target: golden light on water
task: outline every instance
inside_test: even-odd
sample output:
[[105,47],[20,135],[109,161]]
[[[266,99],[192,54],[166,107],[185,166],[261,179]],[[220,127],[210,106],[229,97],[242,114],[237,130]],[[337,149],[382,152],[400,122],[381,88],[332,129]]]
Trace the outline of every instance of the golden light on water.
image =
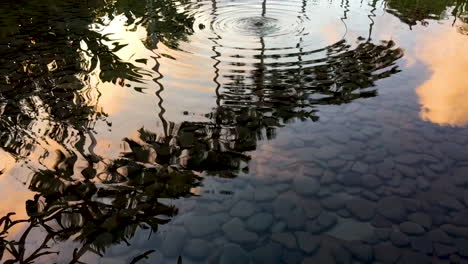
[[453,28],[448,31],[443,31],[424,38],[424,44],[416,50],[422,61],[426,64],[432,73],[430,78],[418,87],[416,91],[421,105],[420,117],[424,120],[441,125],[446,125],[461,126],[468,125],[468,79],[466,75],[468,67],[468,49],[466,49],[466,43],[468,37],[459,33]]
[[[27,200],[33,198],[34,194],[26,188],[14,177],[16,168],[15,165],[16,161],[14,157],[10,154],[1,149],[0,150],[0,191],[2,194],[2,201],[0,205],[0,215],[3,216],[14,211],[15,214],[13,219],[23,219],[27,217],[26,211],[24,205]],[[23,228],[19,225],[9,230],[9,235],[13,235]],[[18,169],[18,174],[22,172],[22,170]]]

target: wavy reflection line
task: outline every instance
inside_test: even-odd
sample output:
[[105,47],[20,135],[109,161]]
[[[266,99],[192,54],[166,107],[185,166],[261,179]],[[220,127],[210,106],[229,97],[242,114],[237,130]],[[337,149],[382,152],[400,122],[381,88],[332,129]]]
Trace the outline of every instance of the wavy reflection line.
[[345,38],[347,34],[348,30],[348,25],[347,27],[346,20],[348,19],[347,15],[350,10],[350,7],[349,0],[346,0],[344,6],[342,4],[342,7],[344,7],[343,16],[340,20],[343,24],[345,28],[345,32],[343,38]]
[[214,34],[215,34],[216,38],[210,38],[214,44],[211,49],[214,53],[215,54],[211,57],[215,62],[213,66],[214,70],[214,74],[213,81],[216,85],[215,91],[216,97],[216,103],[217,107],[220,107],[221,98],[220,91],[221,87],[221,83],[219,81],[220,73],[219,75],[220,70],[218,67],[221,63],[222,62],[218,59],[222,56],[220,52],[215,49],[220,46],[218,42],[216,41],[221,39],[221,35],[217,34],[215,30],[213,30],[214,24],[214,22],[218,15],[217,12],[217,4],[216,0],[212,0],[212,10],[211,14],[213,18],[210,22],[210,28]]
[[[298,61],[299,67],[298,73],[298,77],[300,77],[303,73],[303,57],[302,59],[303,49],[302,45],[303,41],[303,35],[301,35],[301,36],[298,43],[299,50]],[[307,0],[303,0],[302,2],[301,11],[301,15],[299,15],[297,16],[299,20],[302,14],[302,16],[308,19],[306,12],[307,2]],[[305,87],[303,87],[303,82],[302,78],[298,78],[299,80],[299,86],[301,90]]]
[[368,17],[370,21],[369,27],[368,36],[367,42],[370,42],[373,30],[373,25],[374,27],[375,22],[373,18],[377,17],[376,16],[375,11],[377,10],[376,6],[377,2],[377,0],[374,0],[370,6],[372,7],[372,8]]
[[[161,95],[161,94],[164,90],[164,86],[159,82],[164,78],[164,76],[160,71],[160,63],[158,59],[162,58],[161,57],[155,53],[155,57],[151,57],[155,60],[155,66],[151,69],[154,71],[158,74],[158,76],[154,78],[153,79],[153,80],[157,85],[159,88],[155,93],[159,100],[158,105],[160,112],[159,110],[158,116],[162,123],[165,137],[169,136],[168,135],[168,123],[164,117],[166,110],[163,105],[164,100],[163,99]],[[157,49],[157,44],[156,47]]]
[[[255,92],[258,98],[259,102],[263,102],[264,93],[263,95],[264,83],[265,71],[266,71],[264,63],[266,46],[264,38],[261,34],[260,36],[260,41],[261,47],[259,59],[260,59],[260,63],[258,69],[258,74],[255,74],[255,80],[256,88]],[[266,4],[266,0],[262,0],[262,11],[261,15],[264,19],[266,16],[266,11],[267,7]]]

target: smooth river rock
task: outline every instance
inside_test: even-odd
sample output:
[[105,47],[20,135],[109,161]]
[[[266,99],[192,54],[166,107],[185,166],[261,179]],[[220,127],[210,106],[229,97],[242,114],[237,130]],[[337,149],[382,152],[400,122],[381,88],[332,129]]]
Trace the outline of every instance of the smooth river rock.
[[219,227],[219,225],[218,221],[214,218],[210,216],[190,216],[192,217],[186,219],[184,222],[184,226],[193,237],[200,237],[208,235],[213,233],[217,231]]
[[223,230],[227,238],[232,241],[238,243],[246,243],[250,244],[256,242],[258,239],[258,235],[255,233],[246,230],[245,227],[244,222],[242,221],[238,218],[234,218],[229,221],[222,226],[222,230]]
[[294,193],[288,192],[289,193],[284,193],[277,197],[273,203],[273,208],[275,216],[278,217],[283,218],[289,215],[292,211],[294,209],[299,205],[299,201],[298,197]]
[[384,264],[392,264],[396,262],[400,256],[401,253],[399,249],[393,246],[389,245],[379,245],[374,247],[374,252],[376,260]]
[[454,238],[454,243],[456,248],[457,248],[459,254],[464,257],[467,258],[468,258],[468,240],[466,239],[460,238],[456,238],[455,240]]
[[258,263],[279,264],[281,260],[281,254],[282,250],[280,245],[276,243],[268,243],[267,245],[254,249],[250,254],[253,262]]
[[345,247],[349,250],[352,255],[363,263],[367,263],[371,261],[373,257],[373,250],[371,246],[362,243],[357,241],[352,241],[345,244]]
[[366,174],[361,177],[362,182],[362,186],[371,190],[372,190],[377,187],[382,185],[382,180],[376,176],[372,174]]
[[283,232],[281,233],[274,233],[271,238],[272,240],[273,241],[278,243],[286,247],[287,248],[292,249],[296,248],[297,244],[296,243],[296,239],[294,235],[291,233]]
[[373,217],[375,213],[375,203],[361,198],[355,198],[350,200],[346,201],[346,207],[352,215],[361,221],[367,221],[373,218]]
[[424,234],[425,230],[419,225],[413,222],[412,222],[407,221],[400,224],[399,227],[402,232],[407,234],[410,235],[419,235]]
[[316,194],[320,188],[320,184],[319,181],[314,178],[310,177],[301,176],[297,176],[294,180],[293,185],[295,191],[299,194],[305,196],[311,196]]
[[179,256],[182,251],[185,241],[187,237],[187,232],[184,228],[180,227],[174,227],[168,232],[163,241],[160,249],[164,256],[167,257],[174,257]]
[[457,252],[457,249],[454,247],[438,243],[434,243],[433,246],[435,255],[439,257],[446,257]]
[[246,225],[247,229],[257,232],[263,232],[269,228],[273,222],[273,217],[271,214],[262,212],[263,213],[258,213],[253,215],[247,220]]
[[336,225],[337,221],[337,217],[334,215],[330,213],[326,212],[322,212],[318,218],[314,220],[310,221],[307,221],[306,226],[306,230],[311,233],[315,234],[319,234],[331,228]]
[[221,255],[219,263],[222,264],[242,264],[249,263],[249,257],[245,250],[240,247],[239,245],[235,244],[228,244],[223,247],[221,251]]
[[409,244],[410,241],[408,236],[405,234],[397,230],[395,230],[391,233],[390,238],[391,242],[396,246],[399,247],[403,247]]
[[214,248],[214,247],[213,243],[204,240],[198,239],[190,239],[192,240],[188,241],[184,248],[184,254],[190,258],[200,260],[205,258],[208,257]]
[[300,248],[307,254],[310,254],[316,251],[320,245],[321,238],[318,236],[312,235],[306,232],[296,232],[295,235]]
[[243,217],[241,218],[247,217],[251,215],[255,212],[255,206],[253,203],[245,201],[238,201],[231,210],[230,213],[231,216],[236,217]]
[[257,189],[254,194],[254,197],[255,201],[260,202],[269,201],[274,199],[278,194],[273,188],[267,187],[263,187],[258,189]]
[[430,230],[427,234],[428,238],[434,243],[451,244],[452,244],[452,239],[448,236],[446,232],[440,229],[432,229],[434,230]]
[[340,194],[336,194],[321,200],[321,203],[323,207],[329,210],[335,211],[340,209],[344,207],[345,206],[346,198],[345,196]]
[[431,227],[432,223],[432,219],[429,215],[424,213],[416,212],[417,213],[413,213],[408,216],[408,220],[409,220],[420,225],[426,229],[428,229]]
[[301,203],[301,205],[306,215],[309,219],[314,219],[319,216],[322,211],[322,208],[319,202],[315,200],[302,200]]
[[402,199],[392,196],[394,197],[386,197],[380,200],[377,205],[377,211],[383,216],[395,222],[400,223],[405,219],[406,215],[406,209]]
[[417,251],[418,251],[424,254],[430,254],[433,252],[433,248],[432,243],[426,236],[421,236],[417,237],[412,237],[411,240],[411,247]]

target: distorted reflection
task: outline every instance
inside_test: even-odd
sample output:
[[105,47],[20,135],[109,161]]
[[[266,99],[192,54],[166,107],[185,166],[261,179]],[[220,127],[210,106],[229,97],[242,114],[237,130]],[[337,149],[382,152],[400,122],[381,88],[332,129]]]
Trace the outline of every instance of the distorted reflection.
[[[79,263],[80,258],[90,251],[101,256],[109,245],[123,243],[132,238],[138,228],[158,231],[158,225],[166,223],[177,213],[177,209],[157,201],[162,198],[176,198],[191,195],[191,189],[199,184],[200,178],[190,171],[181,171],[178,167],[161,162],[162,166],[154,163],[154,157],[148,153],[154,153],[156,148],[166,148],[168,155],[175,151],[166,144],[157,142],[157,137],[141,129],[140,134],[142,144],[126,139],[131,151],[124,154],[122,159],[114,160],[104,160],[96,156],[87,158],[90,165],[81,171],[82,179],[76,179],[69,167],[74,165],[65,156],[58,160],[57,164],[70,164],[53,170],[37,170],[29,184],[30,190],[38,194],[26,202],[26,210],[29,220],[12,220],[10,213],[2,219],[2,244],[7,258],[14,262],[30,263],[42,256],[60,253],[51,249],[53,240],[65,241],[71,239],[80,242],[81,246],[73,251],[70,263]],[[43,240],[36,249],[25,248],[25,240],[36,228],[44,233]],[[21,234],[8,239],[10,228],[21,223],[27,223]],[[166,158],[158,156],[158,161]]]
[[[110,245],[128,243],[138,229],[156,231],[159,225],[166,223],[177,213],[177,209],[160,201],[165,198],[174,199],[193,195],[201,181],[200,172],[231,179],[241,172],[247,172],[249,157],[244,153],[256,149],[258,140],[275,138],[276,128],[296,120],[319,120],[315,106],[347,103],[356,99],[376,96],[375,82],[398,72],[395,62],[404,54],[391,40],[376,44],[360,38],[352,45],[338,33],[328,34],[325,39],[329,43],[318,49],[309,47],[306,40],[298,35],[292,47],[287,38],[296,33],[288,28],[276,28],[272,19],[263,16],[276,11],[274,6],[269,9],[264,4],[263,15],[253,20],[239,19],[247,26],[245,34],[250,37],[253,45],[249,56],[238,56],[238,63],[231,63],[232,52],[220,34],[209,44],[215,56],[205,58],[212,61],[217,106],[200,121],[173,122],[165,117],[164,89],[168,86],[159,70],[164,62],[172,63],[188,45],[194,20],[171,2],[158,1],[135,5],[120,1],[109,4],[98,2],[91,4],[68,2],[32,3],[31,13],[11,15],[10,31],[2,33],[6,36],[3,62],[1,145],[8,157],[32,170],[32,176],[19,176],[34,195],[25,199],[26,218],[15,208],[2,208],[18,215],[8,214],[1,221],[2,252],[5,260],[27,263],[46,257],[50,260],[76,263],[91,253],[102,256]],[[116,142],[95,139],[95,127],[107,122],[109,116],[124,112],[121,107],[128,93],[114,86],[130,86],[140,93],[152,78],[160,88],[156,93],[159,100],[159,117],[164,129],[156,134],[140,128],[137,136],[123,140],[124,150],[118,159],[95,154],[104,145]],[[302,2],[302,15],[295,25],[300,29],[306,21],[305,2]],[[71,252],[53,241],[75,241]],[[25,241],[32,233],[37,242],[33,248],[28,248]],[[42,21],[44,12],[50,13],[56,20]],[[156,3],[162,7],[157,11],[151,7]],[[214,16],[219,15],[217,7],[213,7]],[[281,37],[283,41],[274,42],[273,37]],[[8,163],[5,173],[14,165]],[[20,225],[22,232],[13,232]],[[17,59],[18,52],[25,55]]]
[[[457,30],[439,32],[423,41],[418,58],[427,64],[432,74],[417,90],[423,110],[420,117],[438,124],[461,125],[468,124],[468,109],[463,102],[468,86],[463,73],[468,66],[468,54],[462,49],[466,36],[465,6],[454,0],[434,4],[427,1],[411,2],[396,0],[369,2],[358,22],[360,31],[352,31],[347,25],[352,7],[360,8],[358,1],[322,4],[304,0],[291,0],[286,4],[276,1],[182,1],[160,0],[133,1],[119,0],[111,1],[47,0],[24,3],[1,3],[0,9],[6,16],[0,18],[0,187],[8,202],[0,206],[0,260],[6,263],[85,263],[85,259],[100,259],[111,247],[130,244],[142,232],[149,237],[178,214],[178,208],[168,201],[202,195],[200,188],[206,179],[238,179],[249,172],[250,155],[264,141],[275,139],[280,129],[296,122],[322,120],[323,108],[359,102],[364,105],[379,94],[379,83],[399,75],[399,60],[405,55],[400,43],[390,38],[374,39],[376,9],[382,4],[388,4],[385,10],[411,26],[445,18],[449,12],[455,13]],[[140,252],[131,262],[135,263],[154,253],[156,249]],[[354,157],[348,157],[323,167],[341,167]],[[359,139],[377,133],[375,127],[359,135]],[[230,190],[221,190],[222,195],[232,195]],[[440,46],[446,46],[450,53],[440,51]],[[337,150],[330,150],[325,156],[337,154]],[[328,19],[316,19],[325,13]],[[366,171],[367,164],[356,169]]]

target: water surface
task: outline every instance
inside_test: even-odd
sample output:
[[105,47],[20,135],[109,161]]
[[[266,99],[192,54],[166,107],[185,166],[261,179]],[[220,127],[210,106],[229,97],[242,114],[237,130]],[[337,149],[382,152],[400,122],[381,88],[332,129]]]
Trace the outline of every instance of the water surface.
[[468,68],[468,13],[466,0],[421,1],[385,0],[359,1],[287,0],[190,1],[150,0],[33,1],[1,2],[0,33],[0,190],[3,196],[0,213],[0,259],[2,263],[440,263],[464,263],[468,261],[468,103],[468,80],[465,73]]

